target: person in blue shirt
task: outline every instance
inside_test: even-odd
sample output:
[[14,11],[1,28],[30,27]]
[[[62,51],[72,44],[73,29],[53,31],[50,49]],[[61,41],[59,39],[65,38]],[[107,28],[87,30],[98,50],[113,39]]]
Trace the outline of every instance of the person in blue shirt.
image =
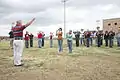
[[67,37],[66,35],[68,45],[69,53],[72,53],[72,41],[73,37],[72,34],[72,30],[70,30],[68,34],[67,32]]

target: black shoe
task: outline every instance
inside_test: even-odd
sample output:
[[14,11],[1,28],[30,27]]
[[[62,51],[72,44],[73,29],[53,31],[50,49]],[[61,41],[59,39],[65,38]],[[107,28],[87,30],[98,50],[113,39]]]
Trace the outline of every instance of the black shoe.
[[21,64],[19,65],[15,65],[13,66],[20,67],[18,66],[23,66],[25,64]]

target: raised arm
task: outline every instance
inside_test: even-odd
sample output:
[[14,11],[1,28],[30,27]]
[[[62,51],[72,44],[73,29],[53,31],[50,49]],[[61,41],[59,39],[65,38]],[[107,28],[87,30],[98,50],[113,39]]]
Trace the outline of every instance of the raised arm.
[[32,24],[35,19],[34,17],[32,20],[25,25],[25,27],[27,27]]

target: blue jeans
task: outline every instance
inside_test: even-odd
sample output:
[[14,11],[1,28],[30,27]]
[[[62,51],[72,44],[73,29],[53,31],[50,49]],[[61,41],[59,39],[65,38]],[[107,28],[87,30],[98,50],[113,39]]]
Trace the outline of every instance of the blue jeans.
[[93,38],[90,38],[90,44],[92,47],[93,42]]
[[41,48],[42,46],[42,38],[39,38],[38,41],[38,47]]
[[117,38],[117,44],[119,48],[120,46],[120,37]]
[[72,53],[72,40],[68,40],[68,45],[69,53]]
[[101,39],[99,38],[97,38],[97,46],[100,47],[101,47]]
[[81,46],[83,43],[85,46],[84,38],[80,38],[80,42]]
[[98,45],[98,38],[95,38],[95,43],[97,47]]
[[103,45],[103,39],[101,39],[101,45]]
[[29,46],[29,41],[27,40],[25,40],[25,47],[28,48]]
[[30,39],[30,47],[33,47],[33,39]]
[[88,48],[89,46],[90,38],[86,38],[86,44]]
[[54,47],[53,46],[53,41],[54,40],[50,39],[50,48]]
[[109,39],[109,47],[113,47],[113,39]]
[[63,40],[58,40],[58,42],[59,52],[62,52],[63,51],[62,44]]
[[105,39],[105,45],[107,48],[108,44],[108,39]]
[[68,39],[67,41],[67,48],[68,46]]

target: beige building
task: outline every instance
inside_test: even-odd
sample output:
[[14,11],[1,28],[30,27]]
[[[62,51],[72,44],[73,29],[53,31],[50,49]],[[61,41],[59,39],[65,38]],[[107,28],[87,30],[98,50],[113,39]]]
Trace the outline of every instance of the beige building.
[[106,31],[110,31],[111,30],[115,32],[116,34],[118,31],[119,26],[120,28],[120,18],[114,18],[110,19],[104,19],[103,22],[103,31],[105,32]]

